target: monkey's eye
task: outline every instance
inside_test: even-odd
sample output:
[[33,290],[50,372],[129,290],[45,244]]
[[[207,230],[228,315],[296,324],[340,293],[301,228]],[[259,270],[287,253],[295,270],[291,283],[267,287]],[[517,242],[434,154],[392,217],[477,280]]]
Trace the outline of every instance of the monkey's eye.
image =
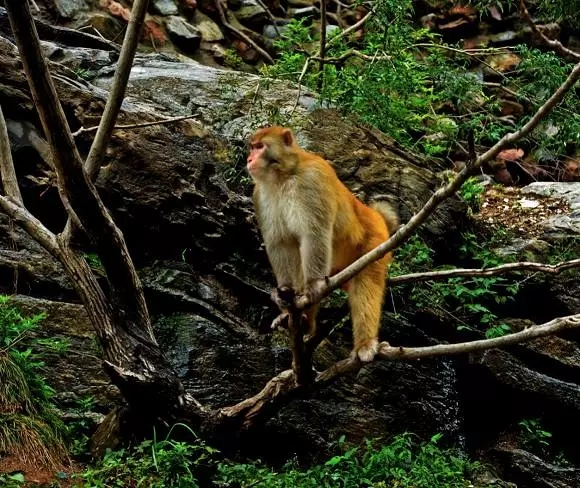
[[261,142],[256,142],[258,143],[253,144],[253,149],[255,149],[259,150],[263,148],[264,146],[265,145]]

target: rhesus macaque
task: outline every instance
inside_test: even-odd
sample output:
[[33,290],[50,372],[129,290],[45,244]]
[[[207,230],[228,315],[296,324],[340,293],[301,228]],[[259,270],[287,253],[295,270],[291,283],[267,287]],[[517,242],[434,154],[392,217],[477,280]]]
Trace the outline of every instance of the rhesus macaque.
[[[251,137],[247,168],[255,184],[253,198],[258,222],[277,281],[278,289],[291,288],[306,295],[327,277],[343,269],[364,254],[388,239],[398,225],[396,213],[384,202],[369,207],[356,198],[339,179],[330,164],[321,157],[298,146],[290,129],[276,126],[259,130]],[[365,362],[372,361],[378,350],[378,333],[386,283],[386,268],[393,256],[389,253],[371,264],[342,286],[348,293],[354,337],[353,357]],[[314,333],[318,304],[305,310],[310,334]]]

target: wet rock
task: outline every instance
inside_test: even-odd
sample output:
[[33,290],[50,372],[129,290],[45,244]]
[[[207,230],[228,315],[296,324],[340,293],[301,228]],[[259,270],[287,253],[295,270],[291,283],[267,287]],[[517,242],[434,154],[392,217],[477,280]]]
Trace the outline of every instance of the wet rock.
[[178,15],[178,9],[177,5],[174,0],[152,0],[151,5],[154,11],[159,14],[163,16]]
[[119,42],[121,41],[123,32],[126,27],[126,25],[118,19],[106,13],[100,12],[90,12],[80,15],[70,24],[71,28],[78,29],[89,27],[94,29],[106,39],[113,41]]
[[199,10],[196,10],[194,20],[194,25],[201,35],[202,40],[206,42],[214,42],[223,40],[224,36],[219,26],[210,18]]
[[309,7],[297,8],[292,8],[288,9],[288,17],[299,19],[313,17],[319,17],[319,9],[313,5]]
[[63,340],[70,345],[63,354],[49,347],[42,350],[44,365],[41,370],[49,385],[56,390],[55,398],[60,408],[77,408],[79,401],[89,396],[94,399],[96,412],[107,413],[120,399],[117,389],[103,372],[101,352],[94,338],[93,330],[83,305],[38,299],[16,294],[12,299],[15,306],[25,315],[33,315],[43,312],[47,315],[33,333],[35,337]]
[[89,6],[85,0],[52,0],[53,4],[58,15],[62,18],[68,20],[72,19],[80,12],[89,10]]
[[245,23],[259,23],[263,22],[267,19],[267,15],[265,11],[257,1],[253,0],[241,0],[238,9],[234,11],[234,15],[240,22]]
[[178,16],[170,16],[166,18],[165,23],[167,30],[169,36],[176,46],[188,53],[194,53],[199,48],[202,36],[199,30],[195,27],[187,22],[182,18]]
[[568,467],[562,467],[551,464],[528,452],[520,449],[501,448],[494,450],[494,456],[502,466],[505,474],[519,486],[530,488],[570,488],[580,486],[580,469]]

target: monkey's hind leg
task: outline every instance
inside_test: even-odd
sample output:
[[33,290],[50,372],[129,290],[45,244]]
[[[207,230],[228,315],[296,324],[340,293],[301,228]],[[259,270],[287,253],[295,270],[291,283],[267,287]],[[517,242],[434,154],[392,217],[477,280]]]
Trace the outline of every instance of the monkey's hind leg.
[[378,336],[380,325],[380,320],[385,288],[385,270],[382,260],[370,265],[348,282],[348,295],[353,328],[354,344],[352,355],[353,359],[357,357],[363,362],[369,362],[373,360],[378,351]]

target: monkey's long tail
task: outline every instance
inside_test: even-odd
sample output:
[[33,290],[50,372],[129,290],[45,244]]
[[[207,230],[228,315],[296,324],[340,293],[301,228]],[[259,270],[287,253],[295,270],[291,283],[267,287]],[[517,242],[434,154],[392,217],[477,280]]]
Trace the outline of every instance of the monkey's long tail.
[[371,207],[378,211],[384,219],[388,229],[390,235],[394,234],[398,228],[400,223],[399,218],[396,212],[390,204],[384,201],[376,201],[371,204]]

